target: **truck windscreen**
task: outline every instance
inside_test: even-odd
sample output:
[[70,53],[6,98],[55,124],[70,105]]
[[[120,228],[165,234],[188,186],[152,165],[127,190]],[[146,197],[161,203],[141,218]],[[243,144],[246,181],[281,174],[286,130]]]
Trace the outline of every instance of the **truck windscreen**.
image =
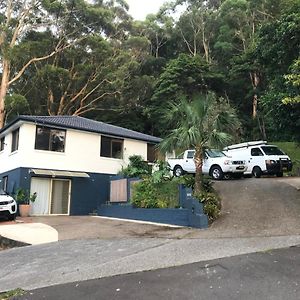
[[261,147],[265,154],[268,155],[284,155],[286,154],[277,147],[273,146],[263,146]]
[[222,152],[217,150],[211,150],[207,149],[206,152],[209,157],[214,158],[227,156]]

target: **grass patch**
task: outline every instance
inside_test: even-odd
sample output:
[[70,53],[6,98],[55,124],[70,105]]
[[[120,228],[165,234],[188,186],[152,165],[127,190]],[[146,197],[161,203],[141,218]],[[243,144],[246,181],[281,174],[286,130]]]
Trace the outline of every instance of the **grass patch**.
[[12,298],[13,297],[21,296],[25,294],[26,292],[23,290],[19,288],[17,289],[3,293],[0,293],[0,300],[8,300]]
[[300,145],[294,142],[271,142],[268,144],[272,144],[276,145],[286,153],[291,159],[293,163],[293,168],[292,172],[288,172],[289,175],[296,176],[300,176]]

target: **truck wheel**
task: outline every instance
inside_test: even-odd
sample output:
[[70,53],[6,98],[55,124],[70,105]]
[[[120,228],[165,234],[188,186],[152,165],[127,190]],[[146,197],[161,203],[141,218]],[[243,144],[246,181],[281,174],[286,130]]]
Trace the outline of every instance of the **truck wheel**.
[[255,178],[260,178],[262,174],[262,172],[260,168],[260,167],[257,166],[253,168],[252,173]]
[[216,180],[220,180],[223,179],[224,174],[223,173],[222,169],[218,166],[214,166],[211,168],[211,172],[210,173],[212,178]]
[[283,172],[280,172],[276,173],[276,176],[279,177],[283,177]]
[[174,167],[173,171],[173,175],[177,177],[178,177],[182,176],[184,172],[181,166],[178,165]]

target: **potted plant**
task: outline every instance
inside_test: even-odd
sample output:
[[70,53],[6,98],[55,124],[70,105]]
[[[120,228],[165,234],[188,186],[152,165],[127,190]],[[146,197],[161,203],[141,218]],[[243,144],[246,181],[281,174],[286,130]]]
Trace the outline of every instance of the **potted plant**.
[[15,200],[17,201],[19,209],[20,216],[23,217],[27,217],[29,216],[30,208],[30,203],[35,201],[37,197],[37,193],[36,192],[30,195],[29,191],[21,188],[18,188],[15,195]]

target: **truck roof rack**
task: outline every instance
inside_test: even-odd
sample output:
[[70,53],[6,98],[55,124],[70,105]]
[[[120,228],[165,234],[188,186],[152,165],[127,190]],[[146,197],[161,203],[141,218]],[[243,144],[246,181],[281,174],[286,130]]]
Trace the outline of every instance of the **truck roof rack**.
[[266,145],[267,143],[267,141],[266,141],[260,140],[262,141],[253,141],[241,143],[228,146],[224,148],[225,152],[227,150],[239,149],[246,148],[253,146]]

